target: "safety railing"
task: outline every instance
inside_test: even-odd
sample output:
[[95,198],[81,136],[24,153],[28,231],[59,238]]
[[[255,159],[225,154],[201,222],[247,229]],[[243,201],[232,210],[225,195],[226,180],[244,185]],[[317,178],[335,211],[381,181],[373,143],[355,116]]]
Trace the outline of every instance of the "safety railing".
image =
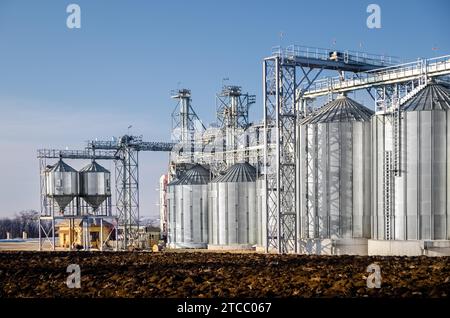
[[346,63],[350,63],[365,64],[383,67],[398,64],[402,62],[400,58],[392,56],[372,54],[364,52],[334,49],[316,48],[296,45],[292,45],[285,48],[278,46],[272,47],[272,55],[279,56],[286,58],[294,58],[298,57],[310,59],[342,61]]
[[313,95],[330,91],[344,90],[348,88],[356,88],[368,85],[382,84],[383,82],[387,82],[405,79],[422,75],[426,75],[431,77],[450,73],[450,55],[416,61],[388,67],[382,68],[353,75],[353,77],[343,79],[340,77],[329,77],[322,79],[316,81],[307,87],[306,84],[301,87],[304,91],[304,96]]

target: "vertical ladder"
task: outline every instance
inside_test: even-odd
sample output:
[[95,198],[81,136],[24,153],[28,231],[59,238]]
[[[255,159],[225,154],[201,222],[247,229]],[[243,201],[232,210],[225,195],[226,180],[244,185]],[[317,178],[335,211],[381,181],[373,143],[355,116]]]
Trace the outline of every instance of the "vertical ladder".
[[327,78],[328,91],[327,98],[327,102],[331,102],[333,99],[333,89],[332,91],[333,83],[333,78]]
[[400,108],[397,102],[398,98],[394,103],[394,107],[392,116],[393,140],[393,153],[394,151],[393,160],[393,164],[392,168],[393,172],[396,177],[400,176],[401,172],[400,166],[401,158],[400,159],[401,153],[401,134],[400,130],[401,120],[401,115]]
[[392,225],[391,222],[393,211],[393,207],[394,197],[393,199],[394,191],[394,186],[393,181],[394,183],[392,172],[392,151],[384,151],[384,172],[383,177],[384,193],[384,208],[385,230],[385,240],[391,240]]

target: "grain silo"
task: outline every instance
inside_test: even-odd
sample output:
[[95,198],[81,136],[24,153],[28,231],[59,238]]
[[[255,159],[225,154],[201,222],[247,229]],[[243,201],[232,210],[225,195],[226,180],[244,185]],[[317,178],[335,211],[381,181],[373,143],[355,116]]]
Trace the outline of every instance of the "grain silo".
[[182,175],[168,184],[167,189],[168,227],[168,239],[169,247],[176,248],[206,248],[208,240],[208,183],[210,179],[210,171],[198,164],[188,170]]
[[210,239],[208,248],[213,249],[246,249],[250,248],[258,243],[258,222],[256,198],[256,182],[257,176],[256,169],[248,163],[237,163],[229,168],[224,175],[221,175],[211,181],[210,185],[209,202],[210,228]]
[[266,199],[266,190],[265,181],[263,177],[261,177],[256,180],[256,200],[257,222],[257,246],[262,248],[266,246],[267,234],[266,222],[267,218]]
[[83,168],[79,171],[80,191],[80,196],[96,211],[103,202],[107,199],[111,197],[111,175],[109,171],[94,160],[92,162]]
[[372,237],[369,243],[369,254],[378,255],[450,255],[450,214],[450,188],[448,184],[450,172],[447,162],[450,151],[450,91],[444,87],[435,83],[430,83],[400,106],[400,111],[396,117],[393,113],[379,113],[372,119],[373,153],[372,163],[373,171]]
[[77,171],[60,159],[54,166],[49,167],[45,173],[46,181],[46,195],[54,200],[57,204],[60,212],[64,212],[67,205],[79,194],[78,181],[79,179]]
[[300,252],[310,254],[367,254],[367,240],[370,236],[370,196],[371,188],[370,179],[371,175],[370,158],[370,119],[373,112],[348,97],[342,95],[326,104],[301,122],[299,136],[299,193],[300,197],[299,222]]

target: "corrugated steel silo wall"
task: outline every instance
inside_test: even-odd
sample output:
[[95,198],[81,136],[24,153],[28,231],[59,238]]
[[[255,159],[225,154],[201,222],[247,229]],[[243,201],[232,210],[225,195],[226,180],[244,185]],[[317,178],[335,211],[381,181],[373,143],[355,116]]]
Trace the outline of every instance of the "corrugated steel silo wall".
[[267,233],[266,222],[267,217],[266,213],[266,200],[265,202],[266,195],[265,186],[265,182],[264,177],[256,180],[256,193],[257,199],[256,203],[257,215],[257,246],[265,246],[266,244]]
[[[448,214],[450,189],[447,184],[449,177],[448,157],[450,149],[449,144],[449,117],[446,111],[438,110],[430,111],[410,111],[402,113],[401,128],[401,177],[395,177],[394,212],[392,235],[395,240],[445,240],[450,239]],[[372,239],[385,240],[384,199],[383,192],[384,188],[383,179],[384,170],[383,159],[385,150],[391,150],[391,137],[392,131],[391,118],[386,116],[378,115],[372,119],[372,129],[374,141],[373,148],[374,156],[372,162],[374,176],[373,183],[376,197],[372,209]]]
[[110,173],[100,172],[85,172],[80,174],[80,180],[82,195],[102,195],[106,196],[111,195],[110,186]]
[[319,123],[300,125],[299,153],[300,159],[299,176],[300,214],[300,238],[370,238],[370,200],[371,188],[370,179],[371,175],[370,156],[370,122],[336,122],[334,123]]
[[168,227],[167,232],[168,230],[168,235],[167,239],[169,246],[174,243],[175,239],[176,231],[175,223],[176,225],[175,210],[174,189],[175,191],[174,186],[168,186],[167,189],[167,205]]
[[181,185],[169,186],[168,196],[169,234],[169,241],[173,246],[191,248],[200,247],[207,244],[208,240],[208,186],[206,185]]
[[209,243],[213,245],[234,245],[232,244],[252,245],[257,244],[258,236],[258,224],[256,192],[256,182],[222,182],[216,183],[212,182],[210,185],[209,203],[210,227],[210,239]]
[[79,194],[79,177],[78,172],[70,172],[52,171],[50,172],[46,172],[46,194],[50,196],[57,195],[74,195],[74,196]]

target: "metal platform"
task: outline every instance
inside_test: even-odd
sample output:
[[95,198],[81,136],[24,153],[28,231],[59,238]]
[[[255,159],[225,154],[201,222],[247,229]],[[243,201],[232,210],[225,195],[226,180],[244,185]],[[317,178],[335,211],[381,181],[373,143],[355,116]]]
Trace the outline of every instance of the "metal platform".
[[302,65],[309,68],[320,68],[332,70],[355,72],[364,72],[401,63],[401,58],[383,55],[370,54],[362,52],[334,49],[314,48],[305,46],[291,45],[284,49],[278,46],[274,47],[271,54],[275,57],[280,57],[286,61],[291,61],[298,66]]
[[95,159],[102,160],[116,160],[120,159],[118,155],[109,151],[93,151],[89,149],[85,150],[71,150],[49,149],[38,149],[37,152],[37,158],[42,159],[46,158],[51,159],[59,159],[57,158],[66,159],[87,159],[91,160]]
[[339,77],[320,79],[308,86],[304,85],[299,88],[303,91],[303,98],[312,98],[325,95],[330,92],[337,93],[347,92],[382,85],[388,85],[410,81],[415,79],[420,76],[425,75],[430,78],[450,74],[450,55],[420,60],[413,62],[368,71],[343,80]]

